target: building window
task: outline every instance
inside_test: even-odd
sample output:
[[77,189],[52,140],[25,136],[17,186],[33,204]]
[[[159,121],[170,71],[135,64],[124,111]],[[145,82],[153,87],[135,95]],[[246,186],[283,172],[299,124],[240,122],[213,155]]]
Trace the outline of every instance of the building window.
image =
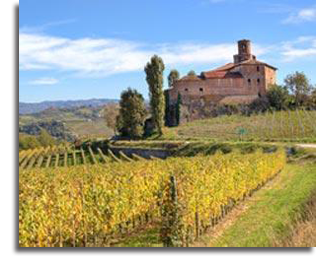
[[248,79],[248,83],[250,86],[251,82],[251,79]]
[[188,90],[188,88],[185,88],[186,93]]
[[257,66],[257,72],[261,71],[260,70],[259,66]]
[[258,77],[257,82],[259,85],[260,83],[260,79]]
[[199,91],[202,92],[203,92],[203,88],[200,88]]

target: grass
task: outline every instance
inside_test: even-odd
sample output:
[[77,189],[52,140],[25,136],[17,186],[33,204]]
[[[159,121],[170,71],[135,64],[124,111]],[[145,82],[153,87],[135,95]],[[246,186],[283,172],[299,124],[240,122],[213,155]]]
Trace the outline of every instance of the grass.
[[110,245],[116,247],[163,247],[163,243],[160,241],[158,228],[156,227],[152,227],[148,229],[147,229],[140,233],[136,234],[133,235],[115,244]]
[[218,239],[211,239],[207,246],[222,247],[270,247],[284,241],[291,236],[293,226],[297,218],[304,214],[306,204],[312,196],[316,189],[316,164],[312,162],[301,164],[288,164],[276,182],[270,188],[259,191],[253,199],[254,203],[248,208],[246,212],[240,215],[236,221],[228,228],[224,232]]
[[185,141],[162,141],[156,140],[158,141],[148,140],[143,140],[133,141],[134,140],[127,141],[121,140],[119,141],[111,141],[110,144],[115,147],[143,148],[146,149],[174,149],[178,148],[182,145],[185,144]]
[[295,247],[315,247],[316,245],[316,193],[315,193],[310,201],[306,206],[306,209],[305,214],[308,216],[303,218],[305,219],[300,219],[293,229],[292,232],[292,236],[288,239],[282,242],[276,242],[276,246]]

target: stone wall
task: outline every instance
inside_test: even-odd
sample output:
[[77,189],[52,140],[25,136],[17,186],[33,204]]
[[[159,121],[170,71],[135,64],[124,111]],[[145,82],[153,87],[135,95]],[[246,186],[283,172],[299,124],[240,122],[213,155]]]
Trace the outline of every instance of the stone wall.
[[133,155],[131,154],[135,154],[144,158],[150,159],[150,155],[151,156],[159,158],[164,159],[172,155],[173,150],[157,149],[150,149],[140,148],[120,147],[110,147],[111,151],[117,156],[119,157],[119,152],[121,151],[126,155],[130,157]]

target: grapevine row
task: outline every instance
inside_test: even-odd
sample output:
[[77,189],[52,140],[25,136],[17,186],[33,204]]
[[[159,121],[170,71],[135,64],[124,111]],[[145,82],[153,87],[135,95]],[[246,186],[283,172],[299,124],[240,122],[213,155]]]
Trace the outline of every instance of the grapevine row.
[[[207,228],[217,222],[228,208],[251,193],[280,171],[285,163],[285,152],[281,150],[274,153],[269,154],[258,151],[254,153],[245,155],[235,152],[226,155],[218,154],[211,156],[200,156],[181,158],[169,158],[165,160],[142,160],[122,163],[114,162],[106,164],[80,165],[66,168],[62,167],[49,169],[37,168],[21,171],[19,182],[19,197],[20,203],[19,214],[20,220],[19,229],[21,246],[108,246],[119,236],[125,235],[130,232],[149,222],[157,224],[161,233],[161,240],[168,245],[186,245]],[[175,182],[170,182],[171,176]]]

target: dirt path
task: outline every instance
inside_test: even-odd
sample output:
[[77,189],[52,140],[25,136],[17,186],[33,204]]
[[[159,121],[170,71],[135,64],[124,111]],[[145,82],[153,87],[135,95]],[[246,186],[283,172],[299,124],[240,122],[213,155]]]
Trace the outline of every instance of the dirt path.
[[296,146],[304,148],[315,148],[316,150],[316,144],[296,144]]

